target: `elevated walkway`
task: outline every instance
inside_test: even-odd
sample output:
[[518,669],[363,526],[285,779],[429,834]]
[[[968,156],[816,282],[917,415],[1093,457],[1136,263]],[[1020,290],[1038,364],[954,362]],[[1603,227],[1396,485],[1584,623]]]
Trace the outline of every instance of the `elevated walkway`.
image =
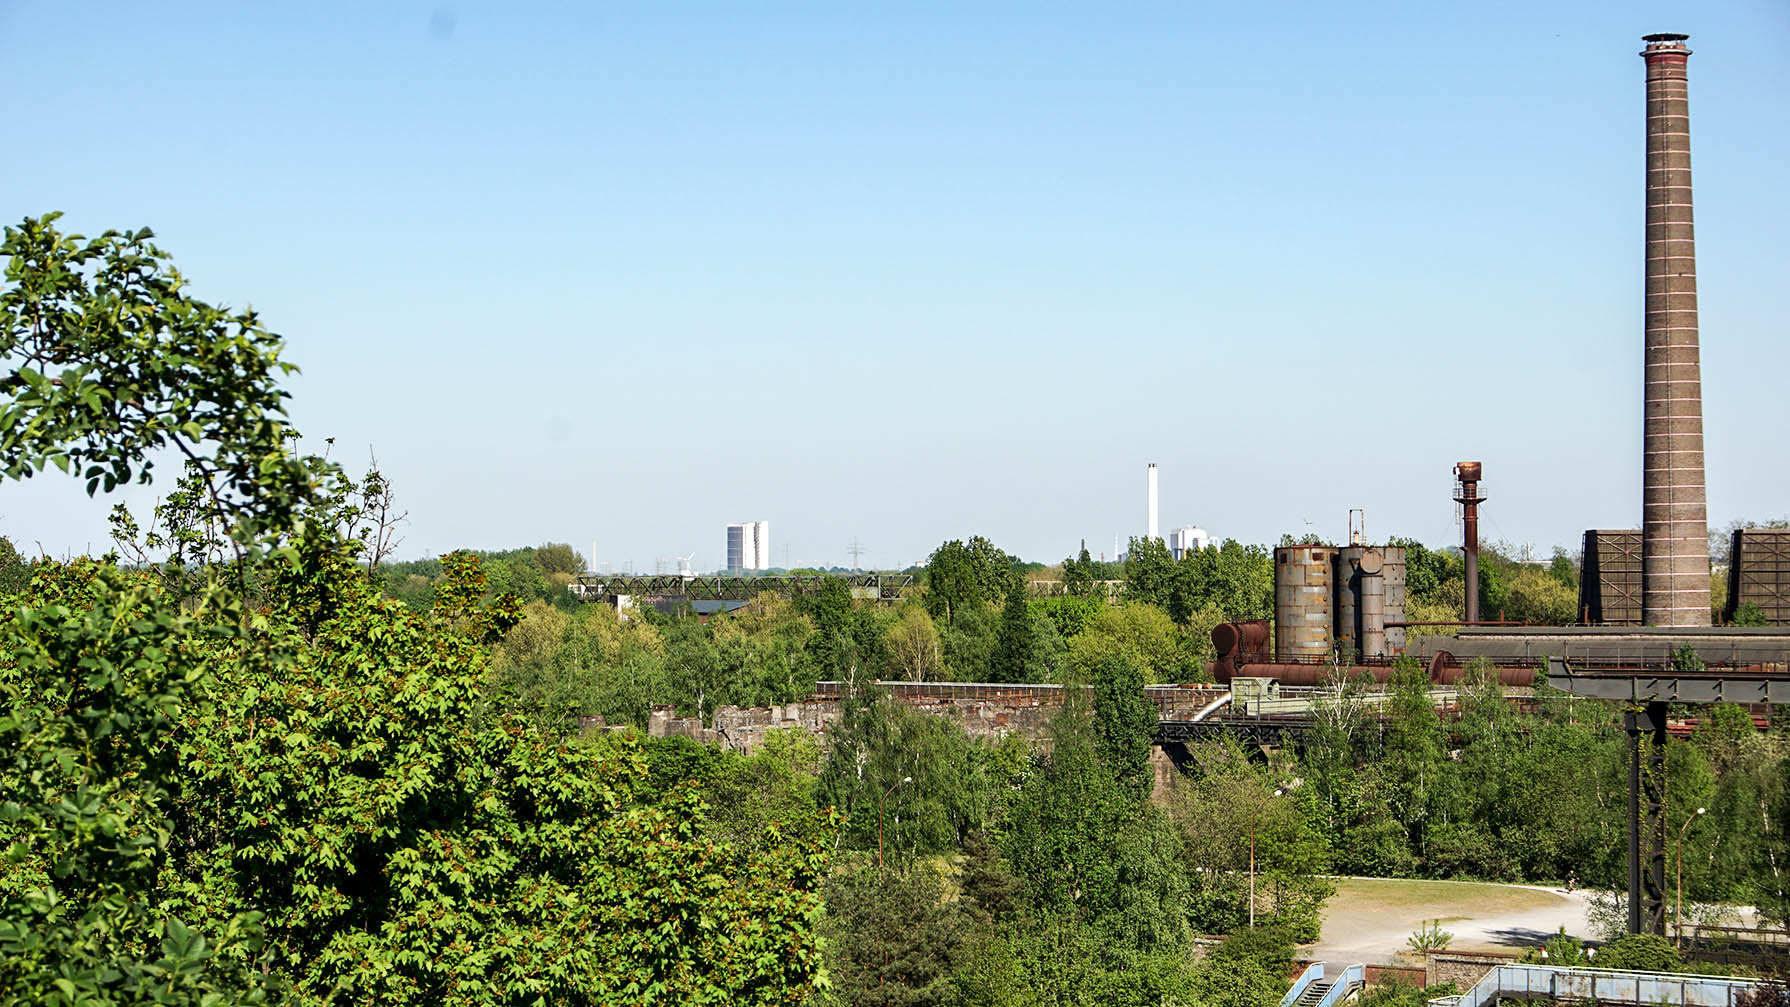
[[1460,997],[1431,999],[1431,1007],[1490,1007],[1503,999],[1580,1001],[1604,1004],[1656,1005],[1681,1005],[1685,1007],[1735,1007],[1741,994],[1750,990],[1757,984],[1750,981],[1672,973],[1653,973],[1586,968],[1563,968],[1535,965],[1515,964],[1496,966]]

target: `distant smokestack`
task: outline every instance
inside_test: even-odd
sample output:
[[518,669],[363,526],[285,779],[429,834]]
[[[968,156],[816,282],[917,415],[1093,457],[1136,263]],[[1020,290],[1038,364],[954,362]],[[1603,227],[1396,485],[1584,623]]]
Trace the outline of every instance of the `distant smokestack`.
[[1149,463],[1147,470],[1147,510],[1146,535],[1149,540],[1159,540],[1158,477],[1158,469],[1156,463]]
[[1710,624],[1709,568],[1688,115],[1687,36],[1679,34],[1644,35],[1647,97],[1647,170],[1642,560],[1642,620],[1648,626],[1705,626]]
[[1465,607],[1464,617],[1469,624],[1480,620],[1478,597],[1479,585],[1478,570],[1479,547],[1478,536],[1478,505],[1487,499],[1478,495],[1478,488],[1482,473],[1482,463],[1477,461],[1464,461],[1456,464],[1454,471],[1457,482],[1456,502],[1462,507]]

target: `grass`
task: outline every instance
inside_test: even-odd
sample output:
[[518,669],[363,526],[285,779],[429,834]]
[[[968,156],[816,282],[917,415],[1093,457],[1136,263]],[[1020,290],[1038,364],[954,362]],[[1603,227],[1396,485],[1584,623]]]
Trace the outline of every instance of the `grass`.
[[1335,881],[1336,893],[1326,905],[1329,912],[1393,918],[1432,919],[1441,918],[1448,923],[1559,905],[1561,897],[1549,892],[1495,884],[1425,880],[1342,878]]

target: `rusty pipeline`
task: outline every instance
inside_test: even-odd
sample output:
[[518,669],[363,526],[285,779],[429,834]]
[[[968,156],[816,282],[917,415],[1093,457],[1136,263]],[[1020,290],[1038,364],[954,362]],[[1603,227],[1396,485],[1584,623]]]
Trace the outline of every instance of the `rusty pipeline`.
[[1222,657],[1238,652],[1266,651],[1269,640],[1269,624],[1265,619],[1252,621],[1220,623],[1210,632],[1217,656]]

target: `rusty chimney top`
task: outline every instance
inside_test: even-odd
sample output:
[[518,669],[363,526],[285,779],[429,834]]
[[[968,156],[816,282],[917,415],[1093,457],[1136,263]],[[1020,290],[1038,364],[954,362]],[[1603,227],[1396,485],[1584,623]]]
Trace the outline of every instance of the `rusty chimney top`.
[[1710,578],[1700,380],[1700,359],[1688,116],[1687,35],[1670,33],[1644,35],[1646,74],[1646,189],[1642,577],[1643,622],[1650,626],[1705,626],[1710,624]]

